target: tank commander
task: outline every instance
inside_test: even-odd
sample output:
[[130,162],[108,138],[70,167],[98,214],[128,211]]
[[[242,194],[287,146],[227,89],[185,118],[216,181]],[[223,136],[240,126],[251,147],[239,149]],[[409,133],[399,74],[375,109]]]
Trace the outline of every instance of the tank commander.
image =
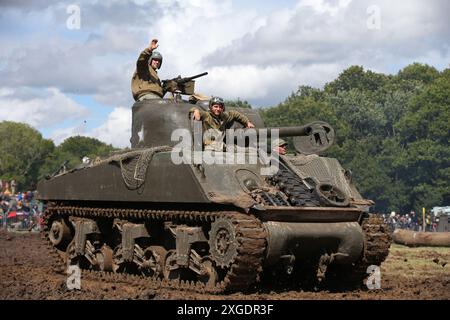
[[[211,128],[213,130],[218,134],[210,135],[206,134],[203,140],[203,144],[206,150],[213,150],[222,151],[224,146],[223,139],[225,130],[231,128],[235,120],[247,128],[254,128],[254,126],[247,117],[239,112],[233,110],[229,111],[225,111],[224,99],[217,97],[211,97],[209,104],[209,111],[202,111],[195,107],[192,108],[189,113],[195,120],[202,121],[203,132],[209,132]],[[216,139],[217,136],[221,136],[221,139]]]
[[286,155],[287,151],[287,143],[285,140],[281,139],[274,139],[272,142],[272,151],[277,153],[280,155]]
[[163,59],[162,55],[155,50],[158,46],[158,39],[153,39],[148,47],[142,51],[137,61],[135,71],[132,78],[131,86],[133,97],[136,101],[140,101],[150,99],[159,99],[163,97],[165,92],[163,90],[157,71],[161,67]]

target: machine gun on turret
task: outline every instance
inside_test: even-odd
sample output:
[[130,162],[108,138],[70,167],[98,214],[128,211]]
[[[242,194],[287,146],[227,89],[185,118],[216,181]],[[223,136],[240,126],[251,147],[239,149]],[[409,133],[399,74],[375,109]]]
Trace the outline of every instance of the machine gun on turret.
[[194,94],[195,83],[194,79],[204,76],[208,74],[208,72],[204,72],[190,77],[183,77],[179,76],[175,78],[171,79],[167,79],[162,81],[163,91],[166,92],[170,92],[175,95],[176,94],[181,94],[190,95]]

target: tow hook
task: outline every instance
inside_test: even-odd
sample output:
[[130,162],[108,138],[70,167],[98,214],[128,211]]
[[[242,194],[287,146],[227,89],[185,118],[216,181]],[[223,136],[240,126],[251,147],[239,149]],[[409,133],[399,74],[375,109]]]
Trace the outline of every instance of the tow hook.
[[295,256],[291,254],[289,255],[284,255],[280,257],[281,262],[283,269],[286,273],[286,274],[291,275],[294,270],[295,260]]

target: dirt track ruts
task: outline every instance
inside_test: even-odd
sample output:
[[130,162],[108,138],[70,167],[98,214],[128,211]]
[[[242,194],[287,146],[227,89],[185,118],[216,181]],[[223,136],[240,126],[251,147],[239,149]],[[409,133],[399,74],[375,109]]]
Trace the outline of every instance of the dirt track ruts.
[[240,292],[226,295],[207,295],[189,292],[166,290],[150,290],[124,283],[112,283],[102,279],[81,279],[81,290],[69,291],[66,286],[67,275],[55,272],[52,268],[53,261],[49,261],[48,250],[38,234],[24,233],[7,233],[2,230],[0,234],[0,300],[11,299],[127,299],[243,299],[262,300],[271,299],[275,300],[312,299],[450,299],[450,250],[446,248],[411,248],[395,245],[391,247],[390,254],[381,269],[382,281],[380,290],[362,290],[338,292],[320,291],[312,291],[272,289],[262,290],[245,294]]

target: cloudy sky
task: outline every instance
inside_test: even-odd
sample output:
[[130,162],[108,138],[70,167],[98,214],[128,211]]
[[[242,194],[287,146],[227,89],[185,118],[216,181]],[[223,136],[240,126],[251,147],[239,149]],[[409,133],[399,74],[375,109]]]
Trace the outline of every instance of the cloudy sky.
[[300,85],[320,87],[332,80],[344,69],[355,64],[378,72],[393,73],[413,62],[427,63],[441,70],[450,66],[450,2],[446,0],[366,0],[279,0],[275,1],[245,0],[163,0],[55,1],[0,0],[0,121],[6,120],[26,122],[57,143],[72,135],[84,135],[94,137],[118,147],[129,146],[132,98],[130,90],[130,81],[138,55],[149,43],[152,38],[159,38],[159,50],[165,56],[159,78],[166,79],[179,75],[186,76],[208,71],[209,75],[196,81],[196,90],[207,95],[220,95],[227,99],[241,98],[258,107],[277,105]]

